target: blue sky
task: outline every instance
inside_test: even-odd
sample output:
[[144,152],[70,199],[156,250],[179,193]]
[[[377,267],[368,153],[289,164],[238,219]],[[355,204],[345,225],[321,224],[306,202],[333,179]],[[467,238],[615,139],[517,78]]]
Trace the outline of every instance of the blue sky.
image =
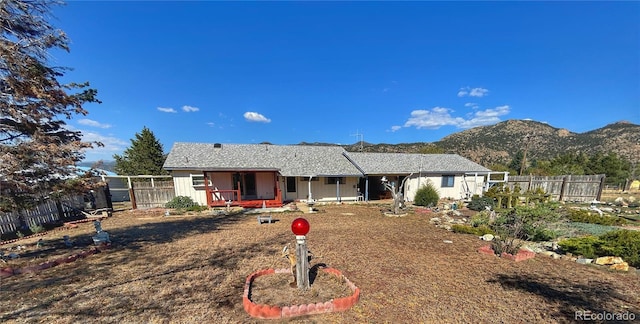
[[64,82],[91,82],[103,104],[86,106],[90,114],[67,121],[70,128],[81,130],[87,140],[101,140],[106,147],[88,151],[86,160],[110,159],[130,145],[130,140],[147,125],[168,151],[175,141],[201,142],[295,144],[301,142],[353,143],[361,139],[374,143],[434,142],[454,132],[511,119],[531,119],[580,133],[622,120],[640,124],[640,2],[258,2],[72,1],[54,10],[54,25],[66,32],[71,40],[71,52],[52,52],[52,64],[74,68],[63,77]]

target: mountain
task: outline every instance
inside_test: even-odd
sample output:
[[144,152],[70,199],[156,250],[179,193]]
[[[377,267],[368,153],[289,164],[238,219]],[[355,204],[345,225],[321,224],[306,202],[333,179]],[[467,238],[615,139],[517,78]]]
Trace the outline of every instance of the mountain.
[[[633,162],[639,161],[640,153],[640,126],[632,123],[623,121],[611,124],[601,128],[583,133],[575,133],[565,129],[556,128],[548,124],[530,120],[508,120],[493,125],[477,127],[451,134],[436,142],[430,143],[425,142],[393,144],[376,144],[364,143],[362,151],[367,152],[396,152],[417,153],[423,151],[453,153],[458,154],[487,167],[497,163],[508,164],[519,151],[527,151],[527,159],[550,159],[560,154],[571,152],[577,153],[581,152],[590,156],[596,153],[606,154],[613,152]],[[342,146],[348,151],[360,151],[360,142],[354,144]]]
[[82,167],[96,167],[103,170],[113,172],[115,173],[115,161],[103,161],[100,165],[96,165],[97,162],[93,161],[84,161],[78,163],[77,166]]

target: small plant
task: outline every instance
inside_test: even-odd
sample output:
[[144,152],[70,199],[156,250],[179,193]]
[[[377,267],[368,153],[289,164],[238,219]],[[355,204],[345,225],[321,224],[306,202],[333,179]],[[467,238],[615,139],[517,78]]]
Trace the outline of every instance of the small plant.
[[625,224],[626,222],[624,219],[616,217],[606,216],[601,216],[598,214],[591,213],[585,210],[569,210],[568,217],[571,221],[576,222],[595,224],[603,225],[616,226]]
[[45,231],[45,229],[42,225],[32,224],[34,225],[30,225],[29,228],[33,234],[35,234],[40,233]]
[[16,234],[16,235],[18,238],[22,238],[26,235],[21,232],[21,231],[17,231]]
[[436,206],[439,200],[439,193],[433,184],[429,181],[423,186],[417,190],[414,200],[414,204],[420,206],[425,206],[429,207]]
[[490,197],[480,197],[474,196],[471,201],[468,205],[467,207],[472,210],[479,211],[484,211],[488,206],[491,210],[492,209],[494,208],[496,203],[494,199]]
[[177,196],[165,204],[166,209],[167,208],[180,209],[186,209],[191,208],[198,205],[197,203],[193,201],[190,197],[186,196]]
[[474,215],[470,218],[470,224],[474,227],[478,227],[482,225],[489,225],[492,221],[490,212],[489,212],[485,210],[478,213]]
[[526,224],[522,217],[512,210],[511,212],[504,216],[498,217],[491,227],[497,235],[495,239],[492,242],[492,247],[496,254],[500,256],[503,252],[509,254],[516,255],[522,245],[521,239],[526,237],[525,228]]

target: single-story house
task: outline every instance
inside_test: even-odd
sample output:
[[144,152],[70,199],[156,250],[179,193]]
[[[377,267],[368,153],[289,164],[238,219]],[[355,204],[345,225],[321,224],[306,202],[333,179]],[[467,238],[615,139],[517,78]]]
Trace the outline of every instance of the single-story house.
[[490,170],[458,155],[452,154],[364,153],[349,152],[338,146],[323,146],[244,144],[194,143],[179,142],[174,144],[163,166],[173,177],[176,196],[188,196],[198,203],[213,207],[217,206],[236,205],[251,208],[280,206],[287,201],[340,201],[373,200],[389,198],[382,183],[382,176],[398,185],[407,176],[403,194],[406,200],[411,201],[420,186],[430,180],[439,191],[441,197],[468,198],[474,194],[482,194]]

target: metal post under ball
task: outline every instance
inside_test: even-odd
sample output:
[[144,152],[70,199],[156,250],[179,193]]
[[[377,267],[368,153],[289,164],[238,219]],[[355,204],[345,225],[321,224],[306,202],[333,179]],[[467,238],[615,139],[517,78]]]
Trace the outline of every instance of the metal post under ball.
[[306,290],[310,287],[309,280],[309,274],[308,251],[306,244],[306,234],[309,232],[310,226],[307,220],[303,218],[297,218],[292,223],[291,227],[292,231],[296,236],[296,277],[297,287],[301,290]]

